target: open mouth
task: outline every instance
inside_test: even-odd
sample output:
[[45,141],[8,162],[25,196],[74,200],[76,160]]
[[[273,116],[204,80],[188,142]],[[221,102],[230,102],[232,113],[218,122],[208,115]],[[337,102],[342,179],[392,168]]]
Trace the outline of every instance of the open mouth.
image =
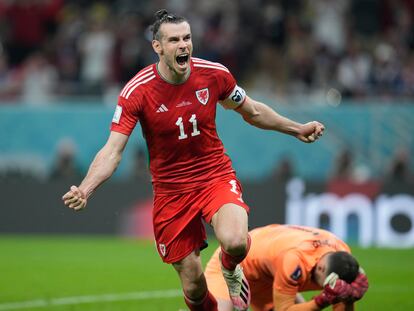
[[176,57],[176,62],[177,60],[178,65],[182,66],[186,64],[188,62],[189,58],[189,54],[181,54]]

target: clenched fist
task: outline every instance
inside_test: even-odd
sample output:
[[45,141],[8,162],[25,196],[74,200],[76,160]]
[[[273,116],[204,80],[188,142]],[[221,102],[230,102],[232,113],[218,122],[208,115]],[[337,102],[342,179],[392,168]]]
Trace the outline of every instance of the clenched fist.
[[63,195],[62,199],[65,205],[70,208],[76,211],[80,210],[86,207],[87,203],[87,199],[85,194],[76,186],[71,186],[70,190],[65,194]]
[[325,129],[324,125],[321,123],[316,121],[312,121],[305,124],[301,126],[301,128],[299,132],[296,136],[299,140],[304,141],[302,142],[310,143],[314,142],[322,136]]

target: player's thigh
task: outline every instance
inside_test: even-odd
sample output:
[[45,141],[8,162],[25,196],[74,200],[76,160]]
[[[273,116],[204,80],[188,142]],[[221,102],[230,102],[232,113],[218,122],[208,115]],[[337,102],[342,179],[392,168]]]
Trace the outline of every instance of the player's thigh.
[[235,241],[237,245],[240,239],[245,240],[248,229],[248,216],[249,208],[242,198],[242,191],[240,182],[233,175],[223,180],[216,182],[205,191],[204,202],[202,212],[204,219],[213,226],[216,236],[220,242],[228,243],[232,244]]
[[[242,190],[241,185],[234,175],[232,175],[222,180],[215,181],[207,188],[203,190],[200,196],[201,201],[200,201],[202,208],[201,212],[203,217],[206,222],[212,224],[212,218],[218,218],[214,216],[226,205],[229,204],[234,204],[238,209],[242,208],[244,211],[243,216],[247,216],[249,212],[249,208],[247,204],[243,201],[242,194]],[[227,211],[231,214],[233,214],[232,210]],[[242,212],[241,210],[238,212]],[[246,220],[247,223],[247,217]]]
[[195,250],[201,249],[206,246],[206,232],[198,209],[194,208],[193,195],[191,193],[182,195],[156,196],[154,200],[153,217],[154,233],[158,251],[163,261],[167,263],[176,263],[186,258]]

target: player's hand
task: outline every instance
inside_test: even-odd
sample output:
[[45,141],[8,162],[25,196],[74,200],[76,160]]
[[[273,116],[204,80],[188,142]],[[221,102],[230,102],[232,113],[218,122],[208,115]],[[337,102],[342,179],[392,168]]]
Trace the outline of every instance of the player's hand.
[[358,275],[355,280],[351,283],[352,291],[352,296],[354,301],[360,300],[364,295],[368,289],[369,285],[367,277],[362,269],[360,269],[360,271]]
[[70,208],[76,211],[80,210],[86,207],[87,201],[86,195],[77,187],[75,186],[71,186],[70,190],[65,194],[63,195],[62,199],[65,205]]
[[301,141],[306,143],[310,143],[314,142],[320,138],[323,134],[325,128],[323,124],[319,122],[315,121],[313,121],[307,123],[303,125],[302,126],[299,132],[296,136]]
[[331,273],[326,279],[324,283],[324,288],[322,292],[318,296],[314,297],[315,302],[320,308],[324,308],[332,304],[335,304],[339,302],[348,302],[353,298],[352,293],[353,295],[353,290],[352,286],[345,281],[338,278],[338,275],[335,273]]

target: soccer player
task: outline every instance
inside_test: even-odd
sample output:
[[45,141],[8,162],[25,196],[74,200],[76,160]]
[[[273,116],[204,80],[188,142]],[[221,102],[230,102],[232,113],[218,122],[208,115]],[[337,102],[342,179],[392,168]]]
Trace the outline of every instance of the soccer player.
[[[310,227],[273,224],[250,231],[251,241],[251,247],[247,256],[241,264],[245,276],[250,284],[251,296],[251,307],[253,311],[307,311],[320,310],[332,304],[335,311],[354,311],[354,302],[362,298],[368,288],[368,281],[357,261],[350,253],[350,249],[346,244],[331,233],[324,230]],[[232,304],[226,289],[226,285],[220,271],[219,250],[217,250],[207,264],[205,272],[209,290],[218,301],[219,311],[232,311]],[[299,292],[322,289],[321,293],[306,303]]]
[[155,15],[152,46],[160,61],[143,69],[125,85],[120,94],[112,121],[111,131],[108,140],[93,161],[86,176],[79,186],[72,186],[63,197],[64,204],[75,210],[83,209],[92,193],[113,174],[119,163],[130,134],[139,121],[149,151],[154,197],[153,222],[157,249],[163,261],[172,264],[178,273],[182,286],[186,303],[191,310],[217,310],[216,300],[208,291],[200,259],[200,250],[206,246],[206,234],[202,219],[213,226],[216,237],[221,245],[221,265],[233,304],[239,310],[247,309],[250,297],[248,285],[238,264],[243,260],[249,250],[248,221],[249,208],[242,199],[241,187],[216,131],[215,119],[217,101],[228,109],[233,109],[249,123],[257,127],[289,134],[306,143],[313,143],[323,134],[324,126],[317,121],[301,124],[283,117],[265,105],[250,98],[236,82],[229,70],[221,64],[192,57],[193,49],[190,26],[186,19],[169,13],[165,10],[160,10]]

